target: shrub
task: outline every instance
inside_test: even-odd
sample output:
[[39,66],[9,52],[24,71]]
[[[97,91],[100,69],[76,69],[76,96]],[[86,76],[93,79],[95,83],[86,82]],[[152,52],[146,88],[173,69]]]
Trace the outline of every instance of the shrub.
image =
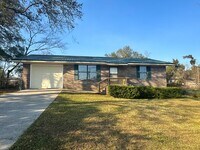
[[161,99],[166,98],[175,98],[182,97],[185,93],[185,91],[183,89],[179,88],[170,88],[172,87],[164,88],[157,88],[146,86],[126,86],[110,85],[109,88],[109,94],[114,97],[122,98],[135,99],[142,99],[140,98],[147,99],[157,98]]
[[137,88],[139,91],[139,97],[137,98],[147,98],[152,99],[150,98],[155,98],[156,94],[155,88],[149,86],[145,87],[146,86],[141,86],[139,87],[134,87]]
[[179,98],[186,94],[186,91],[184,89],[172,87],[168,87],[166,88],[155,88],[156,90],[156,98],[162,99],[163,98]]
[[118,86],[114,85],[116,86],[109,86],[109,94],[114,97],[123,98],[129,98],[131,99],[138,98],[140,93],[139,94],[139,90],[136,88],[135,88],[128,86]]
[[190,89],[186,91],[186,95],[187,95],[194,98],[199,98],[200,96],[200,90],[196,90]]

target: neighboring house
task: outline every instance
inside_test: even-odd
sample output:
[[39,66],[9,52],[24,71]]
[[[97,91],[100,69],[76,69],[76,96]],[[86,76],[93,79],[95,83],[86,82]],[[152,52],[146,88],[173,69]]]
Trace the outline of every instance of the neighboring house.
[[23,63],[23,69],[22,76],[23,84],[25,89],[32,88],[62,88],[76,90],[97,91],[101,91],[109,84],[119,84],[123,85],[144,86],[165,87],[167,83],[166,82],[166,66],[174,64],[171,63],[157,60],[149,59],[127,58],[98,57],[80,56],[74,56],[52,55],[28,55],[30,56],[21,57],[14,60],[15,62],[19,62]]

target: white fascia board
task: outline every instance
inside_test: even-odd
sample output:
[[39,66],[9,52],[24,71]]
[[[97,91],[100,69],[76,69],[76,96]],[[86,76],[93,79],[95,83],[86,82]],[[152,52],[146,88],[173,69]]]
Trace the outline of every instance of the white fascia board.
[[75,62],[59,61],[37,61],[21,60],[14,60],[14,62],[27,63],[33,64],[34,63],[42,63],[46,64],[44,63],[53,64],[98,64],[102,65],[117,66],[122,66],[133,65],[137,65],[152,66],[172,66],[175,64],[158,64],[142,63],[136,63],[120,64],[111,63],[101,62]]
[[173,66],[175,64],[158,64],[144,63],[128,63],[128,65],[138,65],[151,66]]
[[116,64],[112,63],[98,62],[75,62],[61,61],[34,61],[24,60],[18,61],[20,60],[14,60],[14,62],[28,63],[32,64],[37,63],[42,63],[46,64],[44,63],[53,64],[95,64],[110,65],[128,65],[126,64]]

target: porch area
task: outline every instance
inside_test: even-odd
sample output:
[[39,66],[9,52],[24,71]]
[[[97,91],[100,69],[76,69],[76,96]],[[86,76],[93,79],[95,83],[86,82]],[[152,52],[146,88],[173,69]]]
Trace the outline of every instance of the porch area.
[[130,78],[126,77],[122,77],[114,78],[109,77],[103,80],[98,83],[98,92],[101,93],[106,94],[107,92],[106,90],[107,86],[112,85],[122,85],[126,86],[129,85],[130,81],[129,83]]

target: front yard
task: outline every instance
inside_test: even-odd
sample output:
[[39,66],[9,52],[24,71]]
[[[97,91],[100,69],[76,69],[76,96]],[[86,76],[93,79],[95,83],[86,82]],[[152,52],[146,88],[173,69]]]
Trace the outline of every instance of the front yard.
[[139,100],[119,99],[104,95],[90,94],[69,94],[61,93],[57,98],[47,109],[31,126],[19,139],[12,147],[11,149],[146,149],[200,149],[200,98],[193,99],[191,98],[162,100]]
[[0,89],[0,95],[6,94],[9,93],[17,92],[19,90],[12,89],[14,90],[6,89]]

